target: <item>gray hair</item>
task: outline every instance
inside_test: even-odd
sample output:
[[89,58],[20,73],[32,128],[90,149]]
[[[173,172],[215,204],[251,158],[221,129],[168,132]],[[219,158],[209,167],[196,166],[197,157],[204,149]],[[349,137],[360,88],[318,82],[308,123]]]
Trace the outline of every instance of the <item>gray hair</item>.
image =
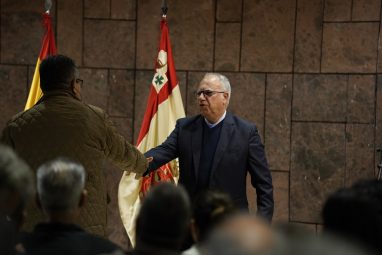
[[231,88],[230,83],[227,77],[219,73],[206,73],[203,79],[207,78],[208,76],[212,76],[218,79],[218,80],[223,86],[225,91],[227,91],[230,96],[231,92]]
[[37,190],[42,207],[46,211],[66,211],[77,207],[83,190],[85,185],[85,170],[82,165],[66,159],[59,158],[44,164],[37,169]]
[[6,192],[15,192],[19,194],[21,199],[21,203],[26,203],[29,199],[34,193],[34,182],[33,173],[28,165],[20,158],[8,147],[1,145],[0,146],[0,204],[2,204],[6,198]]

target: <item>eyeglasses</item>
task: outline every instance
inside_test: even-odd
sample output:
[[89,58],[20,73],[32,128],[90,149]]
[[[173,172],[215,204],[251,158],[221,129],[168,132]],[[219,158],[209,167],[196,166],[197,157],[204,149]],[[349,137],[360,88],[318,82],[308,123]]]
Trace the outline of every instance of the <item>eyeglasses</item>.
[[84,79],[77,78],[75,79],[76,83],[79,83],[82,88],[82,86],[84,81],[82,80]]
[[205,96],[203,97],[210,97],[217,93],[228,93],[225,91],[221,91],[205,90],[199,90],[201,91],[197,91],[196,90],[195,95],[197,98],[202,94]]

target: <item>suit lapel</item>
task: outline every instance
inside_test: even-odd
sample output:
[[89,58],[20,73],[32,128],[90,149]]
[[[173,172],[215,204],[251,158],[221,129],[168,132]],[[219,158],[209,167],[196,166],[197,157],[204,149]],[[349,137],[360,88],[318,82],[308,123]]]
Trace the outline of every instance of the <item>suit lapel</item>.
[[210,175],[210,179],[211,181],[211,177],[216,169],[225,152],[227,148],[233,133],[234,129],[234,123],[231,114],[227,113],[227,114],[224,120],[219,140],[215,153],[214,157],[211,171]]
[[191,143],[193,156],[194,170],[195,178],[197,179],[198,174],[198,170],[200,162],[200,158],[202,141],[203,123],[202,124],[203,118],[201,117],[196,121],[194,122],[192,132],[191,139]]

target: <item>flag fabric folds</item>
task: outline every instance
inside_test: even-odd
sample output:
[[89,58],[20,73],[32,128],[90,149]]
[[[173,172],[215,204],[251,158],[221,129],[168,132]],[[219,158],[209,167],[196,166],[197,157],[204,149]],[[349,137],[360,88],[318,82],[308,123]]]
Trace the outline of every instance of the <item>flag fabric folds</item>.
[[45,29],[45,33],[43,39],[42,45],[38,59],[36,65],[33,78],[30,89],[26,105],[24,110],[28,110],[29,108],[33,107],[42,96],[42,92],[40,88],[40,80],[39,67],[42,60],[48,56],[57,54],[55,43],[54,34],[51,21],[51,17],[49,12],[45,12],[42,17],[43,17],[43,25]]
[[[163,142],[175,127],[176,120],[185,116],[181,95],[175,69],[171,47],[167,22],[164,16],[161,21],[161,37],[155,69],[155,73],[152,81],[146,110],[137,141],[137,148],[143,153]],[[135,222],[139,209],[141,199],[150,188],[151,186],[164,181],[177,183],[178,173],[178,165],[176,159],[151,173],[146,177],[137,180],[133,174],[128,175],[125,171],[119,185],[119,192],[118,196],[121,218],[131,242],[135,247]]]

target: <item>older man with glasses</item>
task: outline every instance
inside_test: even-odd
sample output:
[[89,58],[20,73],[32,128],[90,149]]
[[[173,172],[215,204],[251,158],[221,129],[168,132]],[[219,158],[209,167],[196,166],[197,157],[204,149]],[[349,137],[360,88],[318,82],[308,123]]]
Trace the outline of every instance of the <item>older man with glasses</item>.
[[[108,159],[124,170],[141,174],[147,169],[147,159],[135,147],[127,142],[116,130],[113,124],[102,109],[85,103],[81,101],[81,89],[83,80],[79,78],[78,70],[73,60],[63,55],[56,55],[44,59],[40,66],[40,86],[44,95],[31,109],[16,115],[9,122],[3,131],[1,141],[11,147],[34,169],[46,162],[60,156],[68,158],[81,163],[87,171],[88,204],[83,207],[79,216],[79,224],[87,230],[100,235],[105,235],[107,212],[107,199],[105,169],[105,161]],[[42,214],[35,206],[29,209],[29,216],[26,223],[27,229],[31,229],[33,225],[42,220]]]
[[184,185],[192,200],[201,192],[207,190],[218,190],[228,193],[232,198],[236,206],[240,209],[248,210],[248,204],[246,192],[246,176],[249,171],[251,182],[256,191],[257,197],[257,213],[264,218],[271,222],[274,206],[272,179],[268,166],[263,146],[256,125],[227,112],[231,91],[230,83],[225,76],[215,73],[207,73],[200,83],[195,95],[198,103],[200,114],[194,117],[179,119],[174,130],[163,144],[146,152],[145,156],[151,160],[147,173],[156,169],[174,158],[179,158],[180,170],[179,184]]

